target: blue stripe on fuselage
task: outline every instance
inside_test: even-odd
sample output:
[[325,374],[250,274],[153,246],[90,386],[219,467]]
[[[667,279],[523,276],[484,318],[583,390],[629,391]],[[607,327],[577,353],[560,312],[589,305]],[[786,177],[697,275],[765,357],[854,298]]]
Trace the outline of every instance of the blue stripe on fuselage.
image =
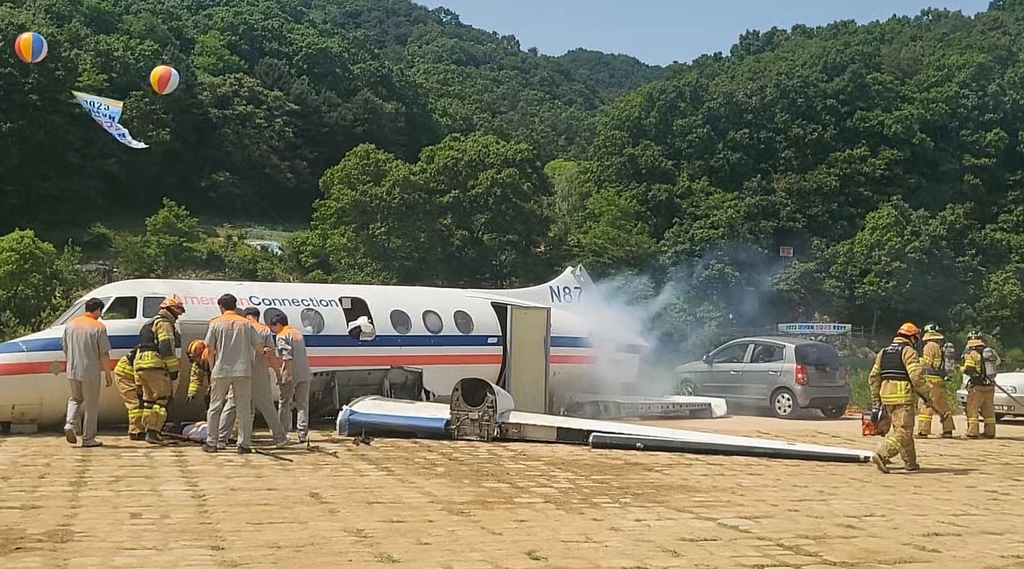
[[[305,335],[307,347],[319,348],[372,346],[383,347],[473,347],[502,346],[501,336],[470,335],[380,335],[369,341],[360,342],[347,335]],[[0,343],[0,354],[35,352],[61,351],[61,337],[52,337]],[[570,336],[552,336],[550,345],[555,348],[589,348],[590,344],[586,338]],[[138,340],[138,335],[110,335],[111,347],[116,350],[131,349]],[[615,348],[620,352],[638,354],[642,352],[642,345],[620,344]]]

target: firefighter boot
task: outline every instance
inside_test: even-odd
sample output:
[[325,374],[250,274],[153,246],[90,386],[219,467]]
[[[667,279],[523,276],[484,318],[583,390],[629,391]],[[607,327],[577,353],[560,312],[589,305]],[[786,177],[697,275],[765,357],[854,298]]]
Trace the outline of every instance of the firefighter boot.
[[158,431],[150,429],[146,431],[145,440],[148,443],[158,445],[164,445],[165,443]]
[[890,471],[888,467],[888,461],[876,452],[872,455],[871,460],[875,465],[878,469],[878,470],[884,474],[888,474]]

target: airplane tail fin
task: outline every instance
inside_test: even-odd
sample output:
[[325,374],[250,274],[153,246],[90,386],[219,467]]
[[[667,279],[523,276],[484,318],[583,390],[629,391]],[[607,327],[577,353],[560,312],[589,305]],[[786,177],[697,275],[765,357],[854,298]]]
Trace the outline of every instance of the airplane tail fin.
[[501,291],[503,295],[521,300],[541,304],[567,308],[585,303],[588,296],[596,291],[596,287],[586,269],[581,264],[576,266],[569,266],[560,274],[550,281],[536,286]]

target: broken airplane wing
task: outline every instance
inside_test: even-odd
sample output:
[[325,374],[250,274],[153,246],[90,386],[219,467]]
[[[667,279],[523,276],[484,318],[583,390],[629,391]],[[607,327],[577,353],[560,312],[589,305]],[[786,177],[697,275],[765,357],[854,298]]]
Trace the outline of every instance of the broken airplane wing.
[[337,416],[337,432],[342,436],[414,437],[420,438],[485,440],[511,440],[587,444],[595,448],[628,448],[632,449],[843,462],[867,462],[872,452],[851,449],[634,424],[513,411],[510,395],[499,387],[482,380],[464,379],[454,389],[450,404],[392,399],[378,396],[364,396],[347,404]]

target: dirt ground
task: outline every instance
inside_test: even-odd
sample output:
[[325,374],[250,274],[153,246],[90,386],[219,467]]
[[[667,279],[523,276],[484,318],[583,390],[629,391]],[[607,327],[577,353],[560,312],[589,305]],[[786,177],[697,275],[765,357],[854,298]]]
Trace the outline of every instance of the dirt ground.
[[[386,565],[432,568],[619,568],[804,567],[998,568],[1024,567],[1024,543],[1020,529],[1024,506],[1024,422],[999,424],[999,439],[977,441],[932,439],[917,442],[922,471],[881,475],[873,466],[589,449],[572,446],[375,439],[370,446],[355,446],[347,439],[332,442],[331,431],[317,432],[313,441],[339,453],[339,458],[298,448],[277,451],[295,460],[292,464],[259,455],[203,454],[197,447],[153,448],[106,431],[103,449],[70,448],[58,433],[0,437],[0,568],[157,567],[375,567]],[[788,421],[756,416],[697,421],[658,421],[658,425],[870,449],[879,439],[859,436],[859,419]]]

